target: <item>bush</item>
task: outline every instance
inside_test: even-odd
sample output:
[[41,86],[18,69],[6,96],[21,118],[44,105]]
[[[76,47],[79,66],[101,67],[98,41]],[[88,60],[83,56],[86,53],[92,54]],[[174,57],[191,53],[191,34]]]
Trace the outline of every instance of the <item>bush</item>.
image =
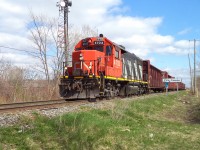
[[33,77],[32,78],[33,73],[26,69],[15,66],[14,66],[9,62],[7,62],[2,59],[0,59],[0,69],[1,67],[0,74],[0,104],[3,103],[11,103],[18,102],[31,101],[42,100],[46,100],[54,98],[58,98],[57,85],[56,81],[49,82],[45,80],[38,79],[34,80],[35,76]]

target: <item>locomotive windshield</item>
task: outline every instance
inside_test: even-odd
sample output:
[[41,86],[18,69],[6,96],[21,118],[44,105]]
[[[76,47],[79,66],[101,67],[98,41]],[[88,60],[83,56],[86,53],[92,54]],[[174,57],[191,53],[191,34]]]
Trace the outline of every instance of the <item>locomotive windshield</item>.
[[79,50],[95,50],[103,52],[104,49],[103,46],[83,46],[75,49],[78,51]]
[[103,52],[103,46],[94,46],[94,48],[95,50]]

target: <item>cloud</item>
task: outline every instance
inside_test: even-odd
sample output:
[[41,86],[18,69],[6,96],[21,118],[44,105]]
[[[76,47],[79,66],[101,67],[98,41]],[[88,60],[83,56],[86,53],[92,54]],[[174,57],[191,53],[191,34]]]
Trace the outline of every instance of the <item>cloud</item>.
[[[95,0],[72,0],[72,7],[70,7],[69,20],[69,24],[71,24],[79,27],[84,25],[88,25],[94,28],[98,29],[98,33],[102,33],[112,41],[125,46],[127,50],[137,55],[142,58],[148,58],[148,55],[152,53],[169,54],[167,53],[181,55],[189,53],[187,41],[182,40],[178,41],[172,36],[170,35],[162,35],[158,32],[160,26],[164,23],[164,18],[159,16],[151,17],[143,18],[145,17],[137,17],[128,15],[127,16],[125,12],[129,10],[129,6],[125,6],[122,0],[108,0],[104,1],[100,0],[93,1]],[[27,40],[28,34],[28,25],[31,21],[29,17],[29,10],[32,10],[36,15],[43,14],[49,17],[58,17],[59,13],[55,3],[59,0],[37,0],[33,1],[21,0],[16,1],[8,0],[1,0],[0,11],[0,18],[1,22],[0,27],[0,44],[12,47],[27,49],[29,49],[31,44],[29,40]],[[33,61],[32,60],[23,56],[17,55],[17,57],[9,57],[15,62],[19,62],[23,63],[25,59]],[[153,60],[156,62],[156,58],[150,58]],[[187,31],[189,32],[189,28]]]
[[35,63],[39,61],[35,59],[34,58],[27,55],[26,54],[18,53],[6,52],[8,53],[3,52],[3,54],[2,52],[0,56],[2,56],[0,57],[6,60],[8,60],[13,64],[17,66],[24,67],[24,68],[28,66],[33,65],[33,62],[35,62]]
[[15,4],[14,6],[11,2],[8,2],[8,0],[1,0],[0,10],[3,12],[16,14],[20,14],[23,13],[23,8],[19,5]]
[[3,46],[9,46],[15,48],[23,48],[21,49],[25,48],[23,49],[27,48],[31,48],[28,46],[30,45],[30,41],[26,38],[28,37],[24,37],[19,35],[15,35],[8,33],[0,33],[0,45]]
[[185,29],[181,30],[183,31],[178,32],[179,35],[184,35],[189,33],[192,29],[191,28],[187,28]]
[[156,26],[159,26],[162,21],[162,19],[160,18],[142,18],[126,16],[116,15],[118,16],[108,16],[107,19],[105,18],[107,21],[103,21],[106,22],[101,24],[97,27],[103,32],[106,32],[107,35],[112,38],[120,37],[121,39],[124,38],[126,39],[131,37],[135,35],[147,35],[154,34],[156,31]]

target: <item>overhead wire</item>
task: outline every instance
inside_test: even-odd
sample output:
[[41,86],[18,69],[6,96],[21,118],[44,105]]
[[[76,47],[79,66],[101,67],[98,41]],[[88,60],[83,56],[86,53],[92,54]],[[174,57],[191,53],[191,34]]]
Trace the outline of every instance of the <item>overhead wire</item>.
[[[36,55],[41,54],[36,52],[35,52],[22,49],[15,48],[11,47],[5,46],[0,45],[1,49],[2,48],[10,49],[16,51],[26,52],[28,54]],[[52,57],[56,57],[55,56],[47,54],[46,56]],[[2,52],[1,51],[1,53],[2,53]]]

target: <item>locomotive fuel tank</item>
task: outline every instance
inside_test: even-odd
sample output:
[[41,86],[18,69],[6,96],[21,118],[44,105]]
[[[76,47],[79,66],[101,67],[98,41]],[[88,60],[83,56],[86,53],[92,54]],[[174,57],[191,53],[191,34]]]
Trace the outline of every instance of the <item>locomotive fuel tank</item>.
[[137,86],[131,85],[127,85],[125,86],[120,90],[119,95],[122,96],[136,95],[139,94],[139,87]]

